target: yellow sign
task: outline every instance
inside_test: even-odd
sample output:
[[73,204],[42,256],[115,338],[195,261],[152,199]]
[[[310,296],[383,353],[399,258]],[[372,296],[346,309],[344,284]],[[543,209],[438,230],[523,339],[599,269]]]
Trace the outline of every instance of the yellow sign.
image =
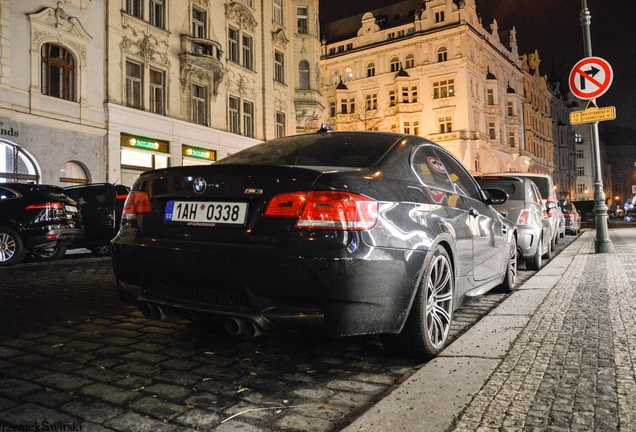
[[570,122],[572,125],[586,123],[591,123],[601,121],[613,120],[616,118],[615,107],[611,106],[612,107],[598,108],[588,108],[582,111],[574,111],[570,113]]

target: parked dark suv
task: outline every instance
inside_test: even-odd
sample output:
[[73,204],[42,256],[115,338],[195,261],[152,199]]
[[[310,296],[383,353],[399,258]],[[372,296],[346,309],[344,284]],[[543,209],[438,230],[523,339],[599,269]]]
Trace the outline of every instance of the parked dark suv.
[[124,202],[128,195],[129,188],[123,185],[115,185],[107,183],[95,183],[85,185],[65,187],[63,192],[77,201],[82,217],[85,234],[84,240],[71,244],[70,248],[89,248],[94,255],[102,256],[110,254],[110,242],[115,236],[119,229]]
[[29,254],[39,261],[50,261],[60,259],[65,253],[68,246],[74,242],[83,240],[84,236],[80,216],[76,202],[69,198],[60,187],[36,184],[12,183],[1,183],[0,188],[0,266],[7,266],[20,263]]

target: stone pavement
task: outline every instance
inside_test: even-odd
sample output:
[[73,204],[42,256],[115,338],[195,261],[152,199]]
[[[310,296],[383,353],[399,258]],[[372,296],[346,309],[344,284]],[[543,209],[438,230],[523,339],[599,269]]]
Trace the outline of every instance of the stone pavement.
[[587,231],[500,305],[451,345],[436,359],[430,362],[350,425],[344,431],[480,431],[636,431],[636,240],[636,228],[609,229],[613,252],[604,254],[594,254],[594,231]]

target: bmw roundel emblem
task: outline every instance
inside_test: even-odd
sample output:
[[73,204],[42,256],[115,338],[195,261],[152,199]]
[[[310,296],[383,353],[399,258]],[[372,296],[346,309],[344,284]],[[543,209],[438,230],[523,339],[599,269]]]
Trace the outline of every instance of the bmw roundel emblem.
[[193,184],[193,188],[194,192],[199,194],[203,193],[206,189],[207,185],[206,181],[202,177],[198,177],[194,180]]

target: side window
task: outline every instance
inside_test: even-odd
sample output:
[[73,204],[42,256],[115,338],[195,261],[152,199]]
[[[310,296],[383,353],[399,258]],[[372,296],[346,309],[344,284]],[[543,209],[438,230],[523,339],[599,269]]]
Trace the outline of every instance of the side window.
[[453,185],[450,180],[443,162],[439,158],[430,145],[423,145],[415,150],[412,160],[412,168],[417,176],[425,185],[448,191],[453,191]]
[[532,196],[533,194],[532,198],[535,203],[542,204],[542,200],[539,192],[536,186],[537,185],[531,184]]
[[14,192],[8,189],[2,188],[0,188],[0,200],[10,199],[12,198],[16,198],[18,195]]
[[441,150],[435,150],[444,165],[450,178],[454,184],[456,189],[456,193],[481,201],[482,197],[473,178],[459,162],[447,153]]

